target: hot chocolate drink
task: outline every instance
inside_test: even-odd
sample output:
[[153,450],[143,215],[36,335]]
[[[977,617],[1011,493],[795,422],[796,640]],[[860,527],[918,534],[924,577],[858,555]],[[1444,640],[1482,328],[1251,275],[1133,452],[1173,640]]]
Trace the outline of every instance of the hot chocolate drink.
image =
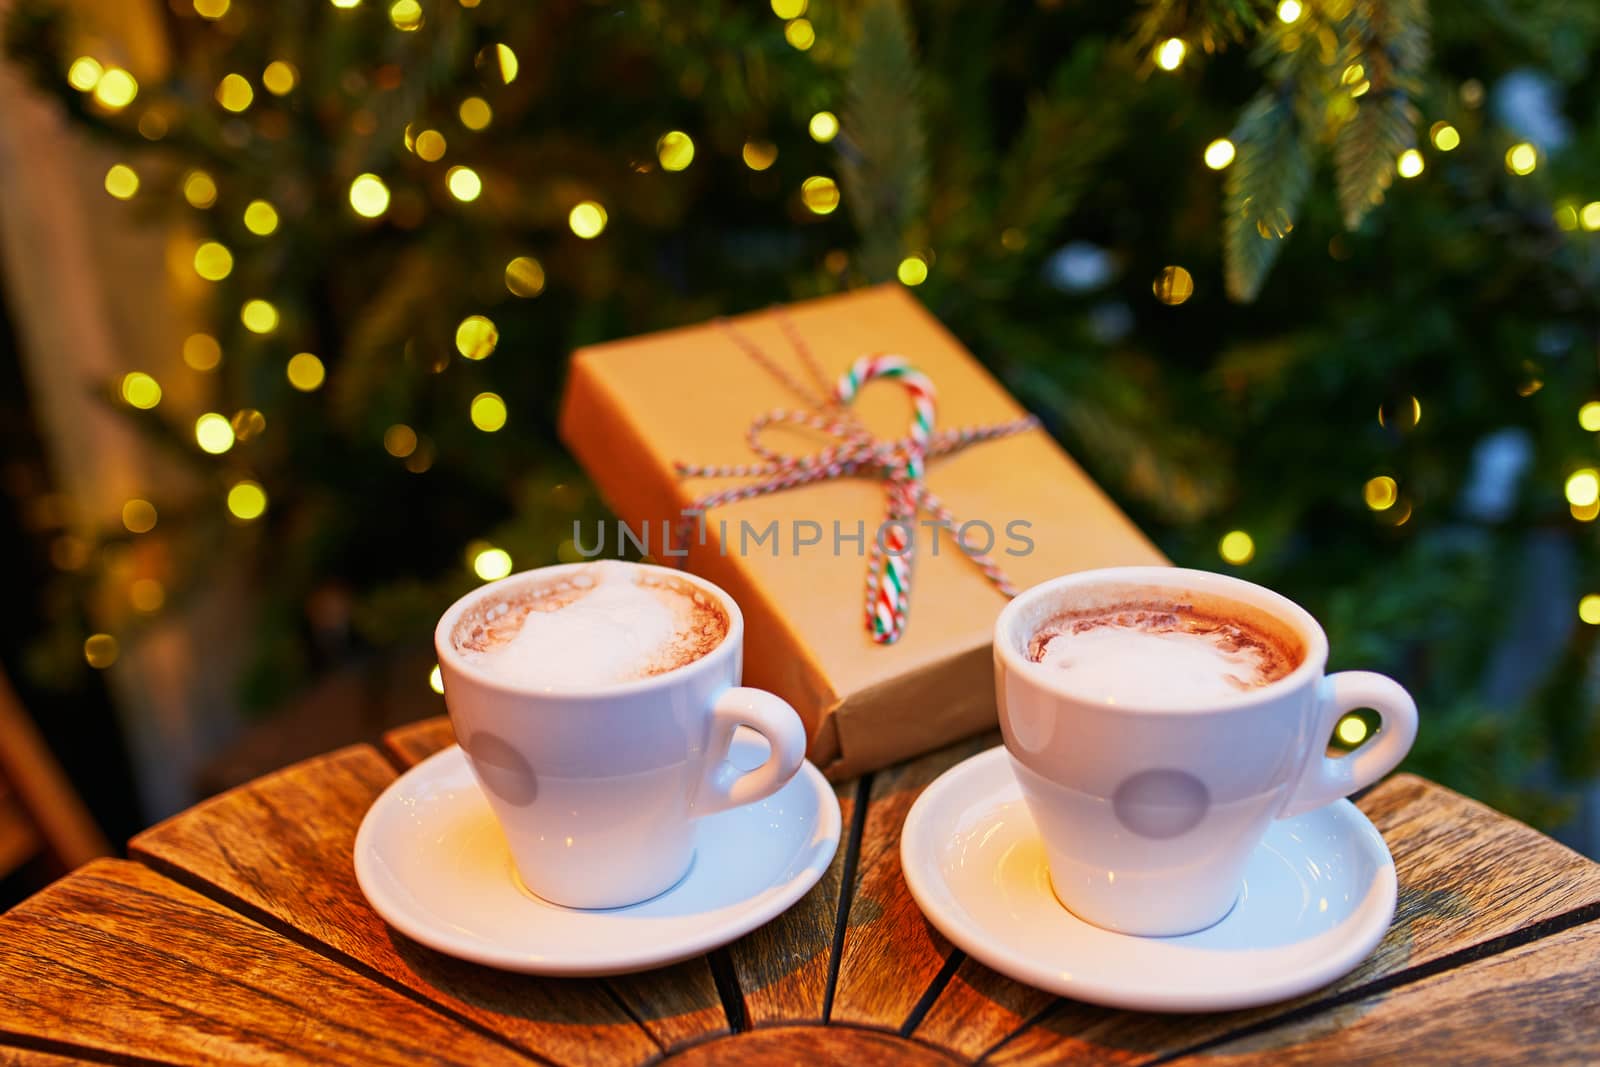
[[647,572],[617,561],[599,561],[554,580],[489,587],[454,627],[453,643],[469,663],[507,683],[539,689],[578,689],[603,686],[666,673],[699,659],[721,644],[729,630],[729,617],[713,597],[691,583]]
[[1176,595],[1171,601],[1147,599],[1083,607],[1051,615],[1030,637],[1025,651],[1030,661],[1057,672],[1070,687],[1104,703],[1158,707],[1182,706],[1197,701],[1225,699],[1272,684],[1293,672],[1305,657],[1301,641],[1285,627],[1242,606],[1214,600],[1202,603]]

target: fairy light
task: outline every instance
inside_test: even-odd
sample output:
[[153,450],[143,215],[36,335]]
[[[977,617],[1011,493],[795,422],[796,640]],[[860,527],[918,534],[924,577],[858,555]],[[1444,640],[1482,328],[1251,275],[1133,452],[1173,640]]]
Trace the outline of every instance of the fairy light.
[[926,281],[929,274],[928,262],[920,255],[914,254],[905,257],[897,266],[897,276],[900,282],[907,286],[917,286]]
[[1242,530],[1231,530],[1221,538],[1218,548],[1219,554],[1225,562],[1237,566],[1246,564],[1252,560],[1255,554],[1255,543],[1250,534]]
[[208,20],[216,20],[222,18],[227,12],[231,5],[230,0],[193,0],[193,7],[197,14]]
[[791,20],[805,14],[808,5],[807,0],[771,0],[771,9],[778,18],[785,20]]
[[1592,432],[1600,432],[1600,401],[1590,401],[1583,404],[1579,409],[1577,418],[1581,429]]
[[151,410],[159,404],[162,397],[162,389],[155,379],[147,373],[135,371],[127,373],[122,380],[120,391],[124,401],[132,407],[142,410]]
[[504,427],[507,420],[507,409],[502,397],[492,392],[483,392],[474,397],[470,404],[469,415],[472,423],[479,430],[490,433],[496,432]]
[[135,610],[143,614],[152,614],[160,610],[165,602],[165,590],[160,582],[152,578],[140,578],[131,583],[128,591],[129,601]]
[[501,81],[505,84],[510,84],[515,81],[518,75],[520,66],[518,58],[512,48],[504,43],[498,43],[493,46],[492,56]]
[[1447,152],[1452,151],[1460,145],[1461,139],[1459,132],[1451,123],[1440,121],[1433,124],[1430,128],[1430,138],[1435,148],[1441,152]]
[[1397,161],[1396,168],[1400,177],[1407,179],[1415,178],[1423,172],[1425,165],[1424,158],[1417,149],[1411,148],[1402,152]]
[[785,25],[784,34],[786,41],[797,50],[806,51],[812,47],[816,39],[815,31],[810,21],[804,18],[797,18],[790,21]]
[[1589,232],[1600,231],[1600,201],[1591,201],[1583,206],[1577,213],[1578,222],[1584,230]]
[[203,372],[215,369],[221,363],[222,353],[220,345],[214,337],[203,333],[197,333],[186,338],[182,347],[182,357],[186,365],[194,370]]
[[1354,747],[1360,744],[1367,738],[1369,731],[1368,726],[1364,719],[1357,715],[1351,714],[1341,718],[1336,728],[1336,733],[1339,739],[1347,745]]
[[753,171],[760,172],[767,170],[774,164],[778,156],[778,149],[776,145],[770,142],[754,140],[749,140],[742,146],[741,157],[745,165]]
[[303,352],[290,357],[286,365],[286,377],[292,387],[301,392],[312,392],[321,387],[326,377],[326,370],[323,361],[313,353]]
[[840,123],[836,115],[832,111],[823,110],[815,113],[808,122],[808,134],[816,143],[828,143],[834,140],[840,131]]
[[383,443],[386,452],[395,458],[403,459],[413,454],[418,446],[418,437],[412,428],[404,424],[393,424],[384,432]]
[[433,692],[442,695],[444,692],[444,685],[442,677],[441,665],[435,664],[429,673],[429,686]]
[[473,557],[472,566],[474,573],[483,581],[493,581],[508,576],[513,568],[513,559],[504,549],[490,546],[479,551]]
[[456,348],[463,357],[472,360],[482,360],[494,351],[498,341],[497,326],[488,318],[481,315],[471,315],[461,321],[458,325],[455,336]]
[[1532,173],[1537,168],[1538,154],[1533,145],[1527,142],[1520,142],[1508,149],[1505,156],[1506,169],[1511,173],[1518,176],[1525,176]]
[[193,268],[200,277],[209,281],[219,281],[226,278],[233,270],[233,257],[231,252],[226,246],[214,241],[207,241],[198,246],[193,257]]
[[1368,508],[1374,511],[1384,511],[1393,507],[1398,499],[1398,484],[1391,476],[1377,476],[1367,481],[1363,488],[1363,498]]
[[240,442],[244,442],[263,433],[267,426],[266,418],[261,411],[251,408],[246,408],[236,412],[230,422],[230,426]]
[[212,412],[203,414],[196,420],[194,431],[197,444],[204,451],[210,454],[217,455],[225,453],[231,449],[235,442],[235,433],[229,420],[221,414]]
[[1600,472],[1592,468],[1583,468],[1572,473],[1565,482],[1565,495],[1568,502],[1575,507],[1590,507],[1600,501]]
[[266,200],[256,199],[248,204],[243,215],[244,225],[250,232],[258,236],[267,236],[275,231],[279,223],[279,216],[273,205]]
[[293,91],[299,81],[299,71],[290,63],[283,60],[274,60],[267,65],[262,74],[262,85],[273,95],[282,97]]
[[246,328],[256,334],[269,334],[275,330],[279,322],[279,314],[275,306],[267,300],[257,298],[248,301],[241,307],[241,321]]
[[1211,170],[1222,170],[1232,163],[1236,154],[1236,148],[1232,141],[1226,138],[1220,138],[1208,143],[1204,153],[1204,163]]
[[423,25],[424,16],[422,8],[418,0],[396,0],[389,8],[389,19],[394,27],[403,32],[414,32]]
[[186,175],[183,182],[183,194],[186,201],[193,207],[200,209],[208,209],[215,204],[219,192],[214,180],[206,171],[194,170]]
[[417,134],[413,143],[413,150],[418,157],[428,162],[436,162],[444,156],[447,150],[447,140],[439,131],[428,129]]
[[688,134],[677,130],[673,130],[661,135],[656,144],[656,151],[659,162],[664,170],[674,172],[684,171],[693,162],[695,151],[694,142]]
[[1194,294],[1194,284],[1192,276],[1183,266],[1169,265],[1162,270],[1152,282],[1152,291],[1157,300],[1169,306],[1177,306],[1183,304]]
[[801,198],[805,206],[814,214],[825,215],[832,213],[838,207],[840,200],[840,193],[836,182],[831,178],[823,176],[808,177],[801,185]]
[[67,79],[70,86],[81,92],[92,92],[102,77],[103,71],[102,65],[92,57],[81,56],[72,61],[68,69]]
[[477,131],[488,127],[492,120],[492,110],[489,104],[481,97],[474,96],[463,100],[458,109],[458,116],[463,126],[471,130]]
[[1578,614],[1581,621],[1590,625],[1600,625],[1600,594],[1590,593],[1581,598],[1578,605]]
[[112,67],[104,70],[94,85],[93,94],[97,103],[109,110],[116,111],[123,109],[133,102],[138,92],[138,83],[130,73],[118,67]]
[[147,533],[156,526],[158,519],[156,508],[147,500],[140,498],[133,498],[126,501],[121,510],[121,520],[124,526],[130,533],[139,534]]
[[524,298],[536,297],[544,290],[546,278],[542,265],[536,258],[529,256],[518,256],[507,263],[504,274],[506,288],[513,295]]
[[357,7],[361,2],[361,0],[330,0],[331,5],[337,9],[348,10]]
[[573,233],[583,239],[592,239],[598,236],[605,230],[608,220],[607,212],[602,205],[592,200],[585,200],[574,206],[569,213],[569,226]]
[[95,669],[107,669],[115,663],[119,654],[119,645],[114,637],[105,633],[96,633],[85,640],[84,647],[84,657],[88,664]]
[[1292,24],[1300,18],[1303,12],[1303,7],[1300,0],[1283,0],[1277,5],[1276,14],[1279,20],[1285,24]]
[[349,201],[357,214],[368,219],[380,217],[387,211],[390,201],[390,193],[385,183],[376,174],[364,173],[353,179],[349,188]]
[[1187,52],[1187,45],[1183,40],[1174,37],[1166,39],[1157,48],[1155,54],[1155,62],[1160,69],[1170,72],[1177,70],[1183,62]]
[[451,195],[460,202],[469,202],[476,200],[482,193],[482,180],[472,168],[464,166],[455,166],[446,171],[446,185]]
[[104,178],[104,187],[107,193],[117,200],[130,200],[138,191],[140,184],[139,176],[129,165],[118,163],[109,168]]
[[255,520],[265,513],[268,501],[264,489],[256,482],[249,480],[242,480],[231,487],[226,498],[227,509],[234,518],[247,522]]
[[249,108],[254,98],[254,91],[249,81],[240,74],[230,73],[221,80],[214,94],[217,102],[225,109],[231,112],[240,113]]

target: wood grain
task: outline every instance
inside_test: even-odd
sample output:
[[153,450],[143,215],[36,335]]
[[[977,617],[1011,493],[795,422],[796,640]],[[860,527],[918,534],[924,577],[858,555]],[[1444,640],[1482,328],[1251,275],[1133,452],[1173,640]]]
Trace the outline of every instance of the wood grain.
[[[1600,901],[1600,866],[1529,828],[1474,801],[1412,775],[1398,775],[1382,783],[1358,802],[1384,836],[1395,859],[1400,885],[1396,919],[1376,951],[1350,974],[1298,1000],[1244,1011],[1206,1015],[1153,1015],[1109,1010],[1065,1000],[1039,1000],[968,959],[915,1032],[919,1037],[969,1054],[1005,1042],[993,1058],[1000,1063],[1040,1063],[1071,1055],[1084,1063],[1131,1063],[1167,1054],[1362,987]],[[1034,1016],[1039,1020],[1008,1041],[1023,1019]]]
[[891,1034],[848,1027],[812,1026],[766,1028],[695,1046],[668,1058],[664,1063],[673,1067],[794,1067],[799,1064],[832,1067],[861,1067],[865,1065],[894,1064],[903,1067],[946,1067],[964,1062],[929,1046]]
[[598,981],[544,979],[506,973],[459,961],[424,947],[391,930],[367,904],[358,887],[351,859],[356,831],[365,811],[396,775],[374,748],[358,745],[295,766],[208,801],[134,838],[129,854],[196,885],[232,905],[293,930],[430,1001],[529,1050],[562,1064],[641,1063],[657,1055],[658,1046]]
[[[707,960],[686,961],[669,968],[606,979],[604,983],[661,1048],[669,1050],[678,1046],[729,1032],[728,1020]],[[401,766],[409,767],[456,743],[448,718],[438,716],[389,731],[383,738],[384,747]]]
[[1487,959],[1238,1040],[1174,1062],[1189,1067],[1322,1064],[1344,1065],[1437,1064],[1453,1067],[1595,1063],[1600,1054],[1600,924],[1590,923]]
[[527,1064],[527,1057],[252,921],[135,863],[103,859],[58,882],[0,918],[0,1033],[36,1040],[69,1038],[74,1045],[106,1054],[146,1057],[176,1064],[260,1063],[383,1064]]
[[[751,1027],[762,1027],[785,1023],[822,1021],[833,945],[838,916],[839,897],[848,841],[841,842],[824,876],[792,909],[728,947]],[[852,781],[835,786],[846,836],[854,816],[857,783]]]
[[27,1048],[9,1047],[0,1042],[0,1067],[84,1067],[95,1062],[68,1055],[46,1052]]
[[401,767],[409,767],[456,742],[453,730],[447,716],[440,716],[419,721],[388,731],[383,738],[383,746]]
[[859,873],[853,894],[841,954],[831,1021],[899,1030],[954,953],[953,946],[925,920],[905,885],[900,863],[899,836],[907,812],[924,789],[943,772],[968,757],[998,743],[998,734],[980,736],[873,776],[860,850]]

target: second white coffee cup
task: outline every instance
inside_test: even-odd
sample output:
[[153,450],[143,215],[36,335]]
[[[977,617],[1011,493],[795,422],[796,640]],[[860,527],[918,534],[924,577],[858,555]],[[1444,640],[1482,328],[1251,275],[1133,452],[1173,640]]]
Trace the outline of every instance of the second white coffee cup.
[[[574,564],[526,571],[473,591],[447,610],[436,627],[435,640],[449,714],[459,742],[505,834],[518,873],[528,890],[551,902],[577,908],[613,908],[643,901],[664,892],[684,877],[693,859],[696,820],[716,812],[765,799],[794,777],[805,757],[807,733],[791,705],[771,693],[741,686],[744,622],[735,600],[714,584],[683,572],[641,564],[607,564],[694,587],[715,600],[727,617],[727,636],[706,654],[663,674],[602,685],[564,689],[513,684],[485,670],[457,647],[456,630],[462,615],[486,599],[541,589],[594,565]],[[760,767],[744,772],[727,761],[734,734],[741,725],[757,731],[770,743],[770,756]]]

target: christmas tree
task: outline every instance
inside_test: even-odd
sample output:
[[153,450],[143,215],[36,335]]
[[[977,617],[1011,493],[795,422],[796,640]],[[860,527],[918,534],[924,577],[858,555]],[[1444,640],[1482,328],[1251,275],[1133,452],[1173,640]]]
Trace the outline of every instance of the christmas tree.
[[[211,285],[212,326],[184,344],[187,371],[212,381],[207,411],[169,410],[157,380],[135,369],[108,387],[134,420],[194,470],[183,492],[147,503],[104,539],[166,538],[180,567],[127,582],[93,566],[61,575],[75,596],[121,604],[90,633],[76,609],[58,619],[56,673],[104,664],[152,612],[224,567],[258,575],[257,642],[241,691],[271,709],[341,653],[424,644],[440,609],[476,582],[571,556],[572,521],[601,509],[553,434],[565,355],[577,345],[897,278],[969,344],[1179,564],[1232,570],[1298,598],[1327,624],[1336,661],[1395,673],[1425,709],[1414,767],[1528,818],[1559,821],[1559,787],[1600,765],[1591,669],[1600,605],[1597,341],[1600,127],[1594,53],[1600,14],[1550,0],[1455,5],[1430,17],[1420,0],[1151,0],[1141,6],[806,0],[513,4],[498,0],[171,0],[171,76],[142,85],[108,40],[52,2],[17,4],[8,35],[12,50],[84,125],[127,150],[104,184],[134,218],[195,231],[191,269]],[[1357,744],[1371,724],[1355,716],[1334,743]]]

